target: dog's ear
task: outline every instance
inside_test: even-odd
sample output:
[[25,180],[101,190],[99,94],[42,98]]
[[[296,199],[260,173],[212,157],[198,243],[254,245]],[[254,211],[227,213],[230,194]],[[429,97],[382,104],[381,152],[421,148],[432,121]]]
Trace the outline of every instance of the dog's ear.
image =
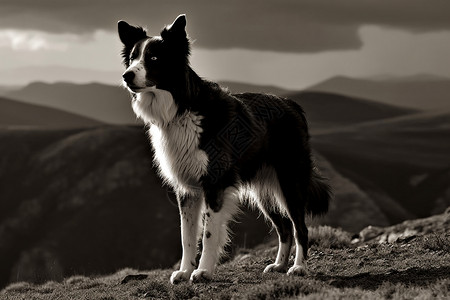
[[133,45],[140,40],[146,38],[147,34],[145,30],[141,27],[137,27],[130,25],[126,22],[122,20],[121,19],[118,23],[118,32],[121,42],[126,46],[131,46]]
[[165,27],[161,33],[161,37],[164,39],[170,39],[174,37],[177,38],[186,38],[186,33],[185,29],[186,25],[186,15],[182,14],[177,17],[173,23]]

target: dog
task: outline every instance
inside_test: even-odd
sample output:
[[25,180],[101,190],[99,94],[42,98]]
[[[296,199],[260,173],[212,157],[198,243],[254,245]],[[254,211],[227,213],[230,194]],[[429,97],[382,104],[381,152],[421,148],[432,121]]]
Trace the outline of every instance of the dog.
[[[230,239],[228,226],[238,212],[241,203],[246,203],[258,208],[273,225],[278,235],[279,245],[275,262],[265,267],[264,272],[285,272],[289,275],[307,275],[306,263],[308,244],[308,231],[305,221],[305,215],[320,215],[327,212],[331,194],[329,185],[319,174],[312,161],[307,123],[303,109],[294,101],[267,94],[249,93],[233,94],[216,83],[203,79],[196,74],[189,64],[190,42],[186,32],[186,15],[180,15],[169,25],[164,27],[159,36],[148,36],[145,29],[130,25],[124,21],[118,21],[118,33],[123,46],[122,57],[126,69],[122,76],[124,85],[131,94],[132,107],[136,115],[148,125],[150,138],[154,151],[154,160],[163,181],[175,191],[181,219],[182,258],[179,270],[172,273],[169,281],[173,284],[183,281],[201,282],[211,280],[217,263]],[[296,247],[294,265],[288,269],[290,251],[293,241]],[[202,253],[197,264],[197,244],[202,240]]]

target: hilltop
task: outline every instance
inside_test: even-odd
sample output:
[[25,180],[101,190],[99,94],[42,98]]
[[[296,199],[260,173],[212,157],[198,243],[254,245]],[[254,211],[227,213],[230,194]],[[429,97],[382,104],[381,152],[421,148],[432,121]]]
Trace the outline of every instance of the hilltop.
[[[313,147],[330,161],[333,166],[362,189],[372,195],[381,193],[393,199],[416,217],[423,217],[443,211],[450,203],[448,180],[450,173],[450,158],[448,154],[450,147],[450,112],[421,113],[349,126],[319,131],[313,136]],[[378,197],[380,207],[386,215],[390,216],[391,222],[397,222],[402,221],[393,215],[392,205],[383,204],[382,197]]]
[[30,127],[41,126],[55,128],[88,127],[99,126],[103,124],[101,122],[90,118],[57,109],[34,104],[25,103],[0,97],[0,127],[20,127],[25,126]]
[[310,229],[309,274],[303,277],[292,277],[277,273],[265,274],[261,273],[267,263],[272,262],[277,252],[273,242],[267,243],[252,249],[243,249],[231,260],[219,266],[214,279],[208,283],[170,285],[168,280],[173,268],[148,271],[132,269],[124,269],[111,275],[102,277],[88,276],[72,276],[60,282],[50,281],[42,285],[38,285],[22,282],[12,284],[0,292],[3,299],[85,299],[189,299],[289,299],[300,297],[307,299],[333,299],[345,297],[347,299],[378,298],[399,299],[422,298],[447,299],[450,295],[450,235],[448,231],[450,224],[450,208],[446,213],[424,219],[412,220],[386,228],[377,228],[375,234],[369,235],[373,228],[365,228],[357,237],[353,237],[347,232],[329,227],[317,227]]

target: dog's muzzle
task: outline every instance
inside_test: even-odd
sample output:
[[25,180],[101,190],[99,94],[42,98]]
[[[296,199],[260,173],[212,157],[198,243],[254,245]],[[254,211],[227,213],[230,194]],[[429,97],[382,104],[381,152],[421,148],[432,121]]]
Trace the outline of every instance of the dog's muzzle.
[[126,71],[122,76],[124,81],[128,86],[133,85],[133,82],[135,77],[135,73],[132,71]]

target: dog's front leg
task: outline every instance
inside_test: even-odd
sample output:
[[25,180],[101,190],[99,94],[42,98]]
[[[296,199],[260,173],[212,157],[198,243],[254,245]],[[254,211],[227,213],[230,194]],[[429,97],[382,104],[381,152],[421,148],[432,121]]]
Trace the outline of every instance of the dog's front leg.
[[223,251],[225,244],[229,241],[228,224],[232,219],[234,214],[239,210],[238,205],[238,192],[236,188],[232,187],[228,187],[223,191],[209,193],[205,191],[206,208],[204,212],[204,225],[203,238],[202,242],[203,246],[201,258],[199,264],[198,269],[193,272],[191,276],[191,281],[196,282],[212,279],[216,264]]
[[179,270],[172,273],[170,281],[173,284],[183,281],[189,280],[192,273],[196,266],[197,244],[200,237],[201,230],[201,213],[203,202],[202,196],[177,195],[179,210],[180,211],[181,227],[182,249],[183,249],[182,258]]

